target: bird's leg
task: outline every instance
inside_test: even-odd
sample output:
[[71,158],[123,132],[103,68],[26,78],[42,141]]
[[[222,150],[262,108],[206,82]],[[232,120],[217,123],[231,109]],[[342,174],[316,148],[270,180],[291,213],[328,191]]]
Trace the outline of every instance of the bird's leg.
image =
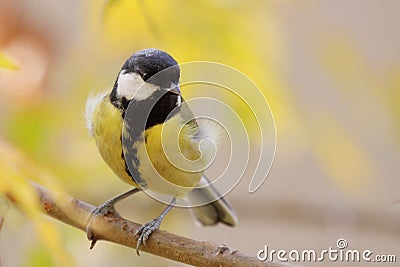
[[145,224],[139,227],[135,233],[135,236],[139,236],[137,242],[136,251],[138,256],[139,255],[140,256],[139,250],[141,245],[146,245],[146,242],[154,231],[159,229],[160,226],[163,219],[167,213],[171,210],[174,205],[177,199],[173,198],[171,202],[165,209],[161,214],[161,215],[156,218],[152,221]]
[[115,208],[115,204],[120,201],[140,191],[140,189],[136,188],[135,188],[128,191],[109,200],[97,207],[92,211],[89,217],[86,222],[86,229],[87,237],[91,242],[90,250],[91,249],[92,249],[96,243],[97,239],[93,231],[91,225],[92,227],[93,217],[96,216],[100,216],[102,217],[110,213],[116,213]]

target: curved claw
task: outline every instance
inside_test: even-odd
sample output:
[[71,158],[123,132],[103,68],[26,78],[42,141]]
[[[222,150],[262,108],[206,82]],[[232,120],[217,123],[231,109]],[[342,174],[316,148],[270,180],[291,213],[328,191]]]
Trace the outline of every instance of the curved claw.
[[137,241],[136,250],[137,255],[140,256],[140,246],[143,245],[147,246],[146,245],[147,240],[149,239],[151,235],[154,231],[159,229],[161,222],[161,218],[159,217],[152,221],[143,225],[139,227],[135,233],[135,236],[139,236]]
[[116,203],[140,191],[140,189],[136,188],[134,188],[130,190],[107,201],[93,210],[90,215],[86,222],[86,229],[87,237],[91,242],[92,240],[90,248],[91,250],[95,245],[98,239],[92,230],[92,227],[93,217],[97,216],[102,217],[103,217],[108,214],[114,214],[120,216],[114,207]]
[[98,239],[96,237],[92,229],[93,218],[97,216],[101,216],[102,217],[113,212],[115,215],[116,211],[113,203],[106,202],[93,210],[90,215],[86,222],[86,232],[88,240],[92,241],[89,249],[93,249]]
[[140,255],[140,248],[141,244],[146,245],[146,241],[149,239],[151,234],[156,230],[158,230],[165,215],[170,211],[174,204],[176,200],[174,197],[171,202],[162,213],[161,215],[154,219],[154,220],[139,227],[135,233],[135,237],[139,235],[137,242],[136,248],[136,252],[139,257]]

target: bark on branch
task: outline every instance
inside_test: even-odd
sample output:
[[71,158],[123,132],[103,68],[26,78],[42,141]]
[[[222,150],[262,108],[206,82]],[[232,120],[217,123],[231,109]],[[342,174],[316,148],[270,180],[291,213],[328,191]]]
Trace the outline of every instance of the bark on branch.
[[[284,266],[294,266],[289,264],[266,262],[261,262],[254,256],[249,255],[228,248],[212,242],[204,241],[199,241],[175,235],[162,230],[157,230],[152,234],[151,238],[147,241],[146,246],[141,246],[141,251],[149,253],[176,261],[196,266],[273,266],[277,267]],[[91,212],[95,207],[82,201],[61,193],[56,194],[48,189],[35,183],[32,183],[38,193],[43,211],[48,215],[56,219],[86,232],[86,227],[85,223]],[[123,219],[119,214],[108,214],[102,218],[98,217],[94,218],[93,225],[93,230],[99,240],[105,240],[132,248],[136,247],[136,238],[134,234],[136,230],[140,225],[136,223]]]

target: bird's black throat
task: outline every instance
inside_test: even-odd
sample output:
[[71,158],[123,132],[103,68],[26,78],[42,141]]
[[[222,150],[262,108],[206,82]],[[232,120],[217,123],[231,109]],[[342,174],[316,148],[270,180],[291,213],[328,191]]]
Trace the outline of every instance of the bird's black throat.
[[116,90],[113,90],[110,95],[110,102],[116,107],[121,110],[122,116],[126,123],[128,123],[132,131],[142,132],[158,124],[164,123],[169,118],[173,117],[180,109],[178,105],[178,97],[181,97],[175,93],[169,91],[161,90],[156,91],[149,97],[140,101],[134,99],[132,100],[128,100],[123,97],[121,98],[117,97]]
[[159,124],[163,123],[168,119],[174,116],[180,110],[180,106],[178,106],[178,95],[169,91],[165,92],[160,90],[155,92],[154,94],[147,99],[140,101],[136,103],[131,103],[132,107],[128,109],[133,108],[141,114],[143,111],[143,116],[147,116],[146,124],[145,125],[145,130]]

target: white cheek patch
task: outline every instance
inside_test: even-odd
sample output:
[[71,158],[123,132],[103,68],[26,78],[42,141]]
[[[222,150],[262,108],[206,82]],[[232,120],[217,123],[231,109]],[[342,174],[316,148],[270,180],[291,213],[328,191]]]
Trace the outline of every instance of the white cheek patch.
[[126,98],[128,101],[133,99],[138,100],[144,100],[150,96],[156,91],[160,89],[158,86],[144,82],[140,75],[135,73],[126,73],[122,71],[119,75],[118,78],[117,96]]
[[176,102],[177,106],[181,106],[182,100],[181,96],[179,94],[177,98],[177,104]]

